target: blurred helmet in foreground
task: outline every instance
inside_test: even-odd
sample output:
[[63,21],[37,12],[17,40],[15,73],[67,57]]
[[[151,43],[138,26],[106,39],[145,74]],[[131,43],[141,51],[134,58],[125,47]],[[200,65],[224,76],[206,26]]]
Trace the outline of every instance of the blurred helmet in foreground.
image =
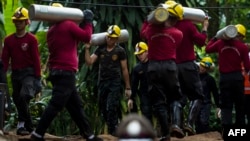
[[156,135],[153,129],[153,127],[149,120],[147,119],[142,115],[134,114],[130,114],[125,117],[119,125],[117,129],[116,136],[117,136],[119,141],[153,141],[156,137]]

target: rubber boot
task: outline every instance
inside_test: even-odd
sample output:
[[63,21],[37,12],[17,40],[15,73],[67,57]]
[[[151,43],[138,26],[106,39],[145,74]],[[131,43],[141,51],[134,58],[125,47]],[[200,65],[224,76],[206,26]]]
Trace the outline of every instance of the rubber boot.
[[171,117],[172,122],[171,129],[171,133],[170,131],[171,136],[179,138],[183,138],[185,135],[181,128],[179,127],[181,127],[182,119],[181,117],[182,113],[182,108],[181,104],[177,101],[176,101],[172,103],[171,108],[172,115],[171,113],[171,115],[172,119]]
[[187,132],[188,135],[192,135],[196,134],[194,128],[193,130],[193,126],[195,122],[195,121],[200,110],[201,104],[202,101],[199,99],[196,100],[192,101],[191,100],[190,105],[189,112],[187,122],[185,128],[184,126],[184,131]]

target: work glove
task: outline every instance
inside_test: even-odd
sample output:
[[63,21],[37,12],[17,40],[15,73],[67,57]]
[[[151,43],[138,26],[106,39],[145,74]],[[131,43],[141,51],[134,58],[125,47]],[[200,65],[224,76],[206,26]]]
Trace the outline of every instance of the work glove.
[[87,22],[92,23],[94,16],[93,12],[89,9],[85,9],[87,10],[83,10],[83,17],[84,15],[83,21]]
[[214,42],[218,40],[217,36],[214,36],[212,39]]
[[125,92],[125,96],[128,100],[130,98],[132,91],[131,93],[131,89],[126,89]]
[[128,108],[128,112],[130,113],[133,108],[133,100],[131,99],[129,99],[127,104]]
[[35,94],[36,95],[41,92],[42,88],[41,78],[35,78],[33,84],[34,82],[34,86]]

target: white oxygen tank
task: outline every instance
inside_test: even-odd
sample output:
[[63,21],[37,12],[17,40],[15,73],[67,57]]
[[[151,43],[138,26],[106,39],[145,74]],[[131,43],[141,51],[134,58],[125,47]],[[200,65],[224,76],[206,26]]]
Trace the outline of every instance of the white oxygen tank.
[[207,17],[208,19],[208,17],[204,11],[200,9],[195,8],[183,7],[184,12],[183,17],[183,19],[188,19],[194,22],[202,23]]
[[[193,21],[195,23],[201,23],[207,18],[208,18],[207,14],[202,10],[197,8],[183,7],[183,19],[187,19]],[[160,4],[159,5],[159,6],[164,8],[166,9],[168,8],[167,4],[162,4],[164,3]]]
[[71,20],[76,22],[79,23],[83,20],[84,16],[82,10],[75,8],[63,7],[59,7],[44,5],[32,4],[29,8],[29,16],[30,20],[39,21],[57,22],[65,20]]
[[150,13],[147,17],[147,21],[150,23],[156,24],[160,24],[164,22],[168,19],[169,15],[168,11],[164,8],[163,7],[159,7],[157,8]]
[[218,31],[217,32],[215,36],[216,38],[220,39],[224,39],[226,40],[231,39],[236,37],[238,33],[237,28],[233,25],[229,25],[223,28]]
[[[101,32],[103,33],[98,33],[92,34],[91,39],[91,45],[98,46],[98,45],[102,45],[106,43],[106,40],[107,32]],[[129,37],[129,32],[125,29],[121,29],[121,34],[118,38],[118,42],[120,43],[127,42]]]

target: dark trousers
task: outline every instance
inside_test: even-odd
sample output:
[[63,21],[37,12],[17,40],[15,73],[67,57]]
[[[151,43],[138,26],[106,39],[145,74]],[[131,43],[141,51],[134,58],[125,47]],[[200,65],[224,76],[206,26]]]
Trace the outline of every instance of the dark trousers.
[[178,69],[178,77],[180,82],[181,92],[191,101],[198,99],[202,99],[201,100],[205,97],[204,96],[202,88],[202,85],[200,80],[199,71],[199,67],[192,61],[184,63],[178,64],[177,63]]
[[108,130],[109,134],[114,135],[116,131],[117,125],[118,127],[118,122],[120,110],[121,86],[121,81],[120,79],[116,79],[114,80],[100,81],[99,86],[98,84],[99,92],[99,108],[101,112],[101,114],[105,121],[108,127]]
[[177,74],[177,67],[174,61],[170,60],[166,61],[149,61],[147,75],[148,77],[149,95],[151,95],[151,98],[153,106],[154,113],[159,122],[161,126],[161,131],[162,136],[170,136],[169,125],[169,120],[168,122],[169,117],[169,113],[170,105],[173,101],[178,100],[182,97],[180,92],[180,88],[178,79]]
[[75,86],[76,82],[75,75],[73,72],[64,71],[60,70],[50,71],[49,81],[50,80],[53,86],[52,95],[52,96],[47,107],[46,108],[36,129],[36,133],[40,134],[40,135],[44,136],[45,133],[52,121],[61,110],[65,107],[70,114],[71,117],[74,121],[78,127],[82,136],[86,138],[93,134],[93,132],[89,123],[89,121],[87,117],[84,112],[82,99],[81,98],[79,94],[78,94]]
[[152,110],[152,106],[151,97],[150,99],[149,94],[141,94],[140,96],[139,94],[140,102],[140,106],[142,114],[152,123],[153,123],[152,118],[152,113],[153,115]]
[[220,92],[221,110],[221,115],[222,121],[221,119],[222,125],[232,125],[233,123],[233,118],[232,111],[233,113],[233,108],[235,108],[236,115],[235,120],[235,124],[239,125],[243,125],[245,124],[244,103],[244,81],[242,80],[228,80],[224,81],[220,81]]
[[[32,68],[27,68],[25,69],[17,70],[13,70],[12,73],[11,77],[13,90],[12,98],[13,96],[13,101],[17,109],[18,115],[18,121],[22,121],[26,123],[32,124],[32,119],[31,119],[29,107],[30,101],[34,96],[35,92],[34,83],[35,76],[34,78],[34,72]],[[31,126],[30,124],[29,126]]]
[[250,128],[250,94],[245,94],[244,98],[245,96],[245,112],[247,120],[247,124]]
[[209,103],[205,104],[204,102],[201,106],[200,111],[196,120],[195,125],[196,133],[203,133],[208,132],[210,131],[209,122],[210,115],[211,111],[211,104]]

